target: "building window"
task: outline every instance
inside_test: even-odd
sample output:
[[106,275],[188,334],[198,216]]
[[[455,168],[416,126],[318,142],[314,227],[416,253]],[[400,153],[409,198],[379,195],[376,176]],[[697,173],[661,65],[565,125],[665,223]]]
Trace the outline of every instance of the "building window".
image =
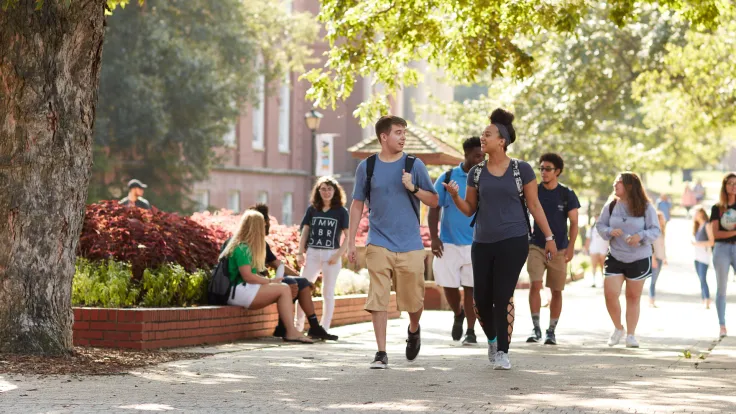
[[256,90],[258,102],[252,109],[252,122],[253,144],[253,149],[263,150],[265,147],[265,103],[266,99],[265,92],[265,79],[263,75],[258,77],[256,84]]
[[223,137],[223,142],[224,146],[228,148],[232,148],[236,147],[236,125],[234,124],[232,125],[231,125],[228,131]]
[[287,225],[292,225],[293,220],[292,215],[293,217],[293,200],[292,193],[286,193],[283,195],[282,210],[282,224]]
[[285,153],[289,153],[290,127],[290,98],[289,75],[287,74],[280,88],[279,105],[279,126],[278,147],[280,152]]
[[268,204],[268,193],[265,191],[260,191],[258,194],[257,199],[257,203],[260,204]]
[[240,191],[236,190],[234,190],[229,193],[228,197],[228,201],[227,208],[232,211],[236,213],[240,211]]
[[196,211],[202,212],[206,210],[209,206],[209,190],[196,190],[194,193],[194,197],[195,207]]

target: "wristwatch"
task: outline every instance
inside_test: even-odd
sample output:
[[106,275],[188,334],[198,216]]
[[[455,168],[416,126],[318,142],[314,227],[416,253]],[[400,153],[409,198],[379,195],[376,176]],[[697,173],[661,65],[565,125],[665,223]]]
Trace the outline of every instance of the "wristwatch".
[[415,185],[414,188],[413,192],[412,190],[411,192],[412,194],[416,194],[419,190],[419,187]]
[[554,235],[551,235],[547,237],[544,239],[547,241],[554,241],[555,239]]

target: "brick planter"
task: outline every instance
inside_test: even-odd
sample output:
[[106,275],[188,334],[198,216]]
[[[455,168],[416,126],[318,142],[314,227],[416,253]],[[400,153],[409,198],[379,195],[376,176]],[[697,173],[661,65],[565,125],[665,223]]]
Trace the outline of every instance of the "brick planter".
[[[278,322],[278,315],[276,305],[271,305],[263,309],[252,311],[233,306],[209,306],[186,308],[73,308],[75,320],[73,328],[73,345],[112,348],[149,349],[168,348],[228,342],[245,339],[270,336]],[[332,326],[336,326],[371,321],[371,315],[363,309],[366,295],[337,296]],[[321,317],[322,303],[321,298],[314,301],[317,315]],[[392,292],[390,308],[396,309],[396,294]],[[401,313],[396,310],[389,312],[389,318],[398,318]]]

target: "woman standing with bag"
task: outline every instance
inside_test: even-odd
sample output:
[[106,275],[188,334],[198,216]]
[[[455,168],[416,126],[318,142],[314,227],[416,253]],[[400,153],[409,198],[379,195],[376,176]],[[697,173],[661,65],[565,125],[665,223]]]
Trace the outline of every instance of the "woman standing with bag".
[[[301,224],[302,228],[299,250],[297,257],[302,267],[301,276],[314,283],[321,271],[323,276],[322,285],[323,306],[320,324],[325,330],[329,330],[334,310],[334,292],[337,279],[342,266],[342,259],[348,244],[341,244],[341,239],[343,235],[347,237],[349,226],[349,215],[344,206],[345,198],[345,192],[333,177],[321,177],[312,189],[311,204],[307,209]],[[305,313],[299,308],[296,327],[299,331],[303,330],[305,319]]]
[[609,347],[619,343],[624,334],[624,328],[621,322],[621,308],[619,297],[625,280],[626,283],[626,318],[627,326],[626,347],[639,348],[635,333],[640,311],[640,300],[644,282],[652,273],[652,245],[661,233],[657,212],[645,193],[639,177],[631,172],[623,172],[614,182],[614,199],[603,208],[596,226],[601,237],[610,241],[609,252],[605,262],[604,292],[607,309],[615,328],[608,341]]
[[527,260],[531,228],[528,215],[530,211],[546,238],[545,254],[550,261],[557,253],[554,237],[538,198],[538,187],[533,168],[526,162],[509,158],[506,153],[508,146],[515,141],[516,135],[512,123],[514,115],[500,108],[493,111],[490,117],[491,124],[487,126],[481,138],[481,149],[488,155],[488,159],[469,170],[465,199],[458,197],[458,183],[453,181],[444,185],[458,209],[468,216],[476,215],[471,224],[475,225],[471,254],[474,284],[474,297],[477,317],[489,341],[488,357],[495,369],[509,370],[511,366],[508,355],[515,314],[513,296],[520,272]]

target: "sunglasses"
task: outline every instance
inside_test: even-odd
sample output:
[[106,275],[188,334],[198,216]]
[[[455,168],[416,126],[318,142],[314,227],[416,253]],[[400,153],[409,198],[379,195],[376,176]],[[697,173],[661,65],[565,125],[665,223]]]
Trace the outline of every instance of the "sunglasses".
[[551,167],[540,167],[539,169],[540,171],[551,172],[555,170],[557,168]]

